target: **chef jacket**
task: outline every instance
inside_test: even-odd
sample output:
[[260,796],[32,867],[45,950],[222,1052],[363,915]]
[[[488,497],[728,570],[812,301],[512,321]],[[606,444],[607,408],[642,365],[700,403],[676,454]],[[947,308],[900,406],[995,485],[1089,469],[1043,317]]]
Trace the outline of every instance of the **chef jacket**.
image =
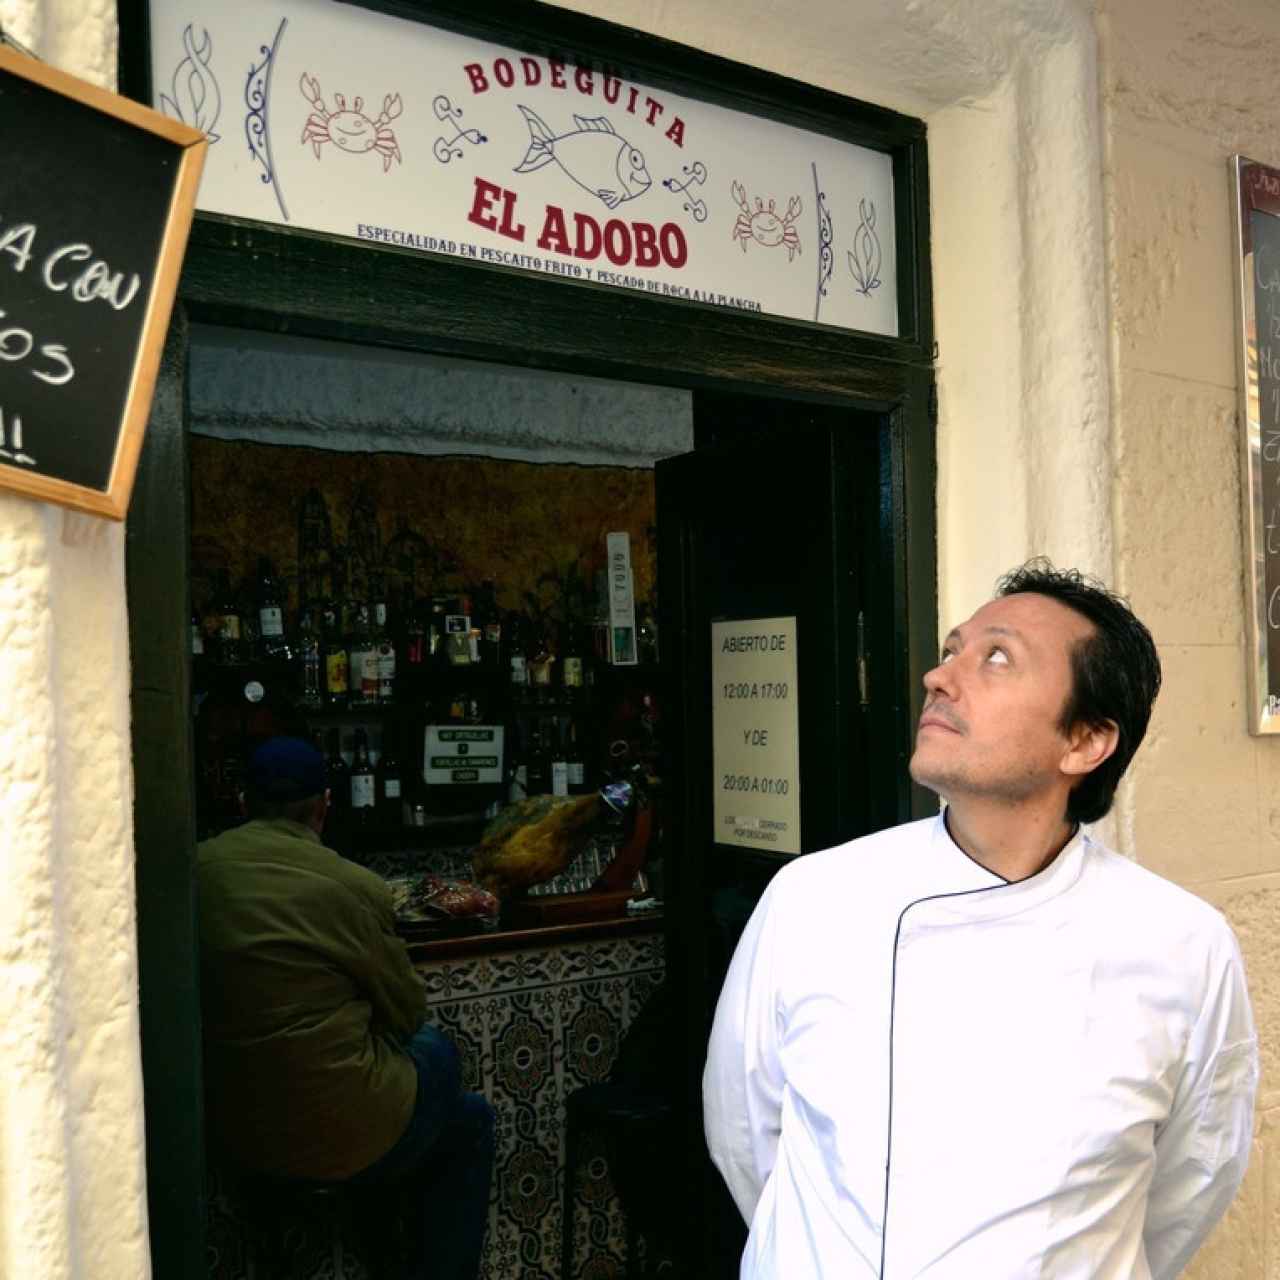
[[750,1229],[740,1273],[743,1280],[869,1280],[1173,1280],[1230,1203],[1247,1167],[1257,1078],[1257,1044],[1239,948],[1222,915],[1204,902],[1078,832],[1049,866],[1027,879],[1008,883],[963,854],[938,816],[797,859],[773,878],[740,940],[717,1007],[703,1083],[708,1147]]

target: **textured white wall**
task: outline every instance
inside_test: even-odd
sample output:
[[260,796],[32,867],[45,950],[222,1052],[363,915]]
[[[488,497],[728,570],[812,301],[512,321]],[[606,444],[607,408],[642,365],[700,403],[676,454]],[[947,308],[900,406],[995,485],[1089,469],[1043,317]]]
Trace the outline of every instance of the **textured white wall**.
[[1280,70],[1280,10],[1258,0],[1167,0],[1157,11],[1144,0],[1103,0],[1099,7],[1106,148],[1106,200],[1114,325],[1116,545],[1123,586],[1154,629],[1167,677],[1148,742],[1135,763],[1131,813],[1134,845],[1142,861],[1223,906],[1242,939],[1262,1039],[1264,1066],[1258,1139],[1245,1193],[1194,1268],[1196,1278],[1280,1277],[1280,805],[1280,738],[1252,738],[1247,731],[1242,549],[1228,160],[1234,151],[1280,166],[1280,112],[1274,89]]
[[[15,1280],[134,1280],[149,1275],[136,985],[127,637],[121,525],[0,494],[0,883],[0,1238],[0,1275]],[[115,10],[107,0],[0,0],[0,24],[46,61],[103,85],[115,80]]]

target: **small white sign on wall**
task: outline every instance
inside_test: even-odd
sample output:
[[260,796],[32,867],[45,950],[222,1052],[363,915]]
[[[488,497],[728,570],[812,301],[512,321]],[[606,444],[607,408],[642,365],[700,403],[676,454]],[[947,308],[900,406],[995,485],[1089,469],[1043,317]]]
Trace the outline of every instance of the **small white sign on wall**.
[[381,246],[423,251],[619,289],[896,336],[898,325],[893,167],[890,154],[643,85],[585,59],[537,56],[331,0],[284,0],[266,9],[256,0],[219,0],[184,6],[150,0],[153,97],[156,108],[205,132],[210,145],[198,205],[203,210],[334,233]]
[[711,626],[714,819],[714,842],[783,854],[800,854],[800,796],[795,616],[713,622]]

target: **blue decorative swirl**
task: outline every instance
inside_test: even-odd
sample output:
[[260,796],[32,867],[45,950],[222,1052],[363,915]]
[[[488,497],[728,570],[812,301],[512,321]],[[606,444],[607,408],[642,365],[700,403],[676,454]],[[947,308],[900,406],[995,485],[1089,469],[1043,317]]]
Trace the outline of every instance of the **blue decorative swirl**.
[[879,276],[882,255],[880,241],[875,230],[876,214],[874,203],[865,199],[859,199],[860,223],[854,235],[854,248],[848,252],[848,265],[857,287],[856,292],[869,297],[870,293],[881,286],[882,282]]
[[207,29],[202,29],[202,38],[197,43],[192,24],[188,23],[184,30],[182,39],[185,55],[175,68],[171,80],[171,94],[160,94],[161,105],[168,114],[204,132],[210,144],[218,142],[221,136],[214,131],[221,109],[221,96],[219,86],[210,66],[213,49],[212,39]]
[[251,66],[245,83],[244,98],[247,109],[244,125],[250,157],[264,168],[259,180],[271,185],[284,220],[290,220],[275,170],[266,113],[270,97],[271,79],[277,53],[288,19],[282,18],[271,45],[261,45],[262,62]]
[[682,172],[685,176],[685,180],[681,182],[674,178],[663,179],[662,185],[675,194],[686,196],[683,205],[684,211],[691,214],[695,222],[704,223],[709,215],[709,209],[705,201],[690,195],[688,190],[691,186],[705,184],[708,174],[707,167],[699,160],[692,165],[682,165]]
[[828,285],[834,268],[834,252],[832,248],[833,232],[831,215],[827,206],[825,193],[820,188],[815,162],[811,164],[815,190],[815,203],[817,211],[818,265],[814,320],[818,321],[822,298],[827,297]]
[[462,108],[454,108],[447,95],[440,94],[433,99],[433,111],[438,120],[452,126],[454,131],[452,137],[440,136],[436,138],[433,147],[434,156],[441,164],[447,164],[453,159],[462,157],[465,153],[459,143],[466,142],[476,146],[488,142],[488,137],[475,128],[463,130],[458,123],[463,114]]

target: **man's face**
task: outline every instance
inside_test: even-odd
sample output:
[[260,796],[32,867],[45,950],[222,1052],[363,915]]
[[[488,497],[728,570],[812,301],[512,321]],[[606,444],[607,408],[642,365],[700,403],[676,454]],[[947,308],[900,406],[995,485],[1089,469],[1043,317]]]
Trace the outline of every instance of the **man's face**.
[[991,600],[946,637],[941,662],[925,676],[926,697],[910,767],[913,779],[954,803],[965,798],[984,798],[1016,803],[1069,786],[1074,779],[1060,770],[1070,745],[1058,722],[1072,688],[1070,656],[1077,643],[1092,634],[1092,624],[1072,609],[1047,596],[1027,593]]

